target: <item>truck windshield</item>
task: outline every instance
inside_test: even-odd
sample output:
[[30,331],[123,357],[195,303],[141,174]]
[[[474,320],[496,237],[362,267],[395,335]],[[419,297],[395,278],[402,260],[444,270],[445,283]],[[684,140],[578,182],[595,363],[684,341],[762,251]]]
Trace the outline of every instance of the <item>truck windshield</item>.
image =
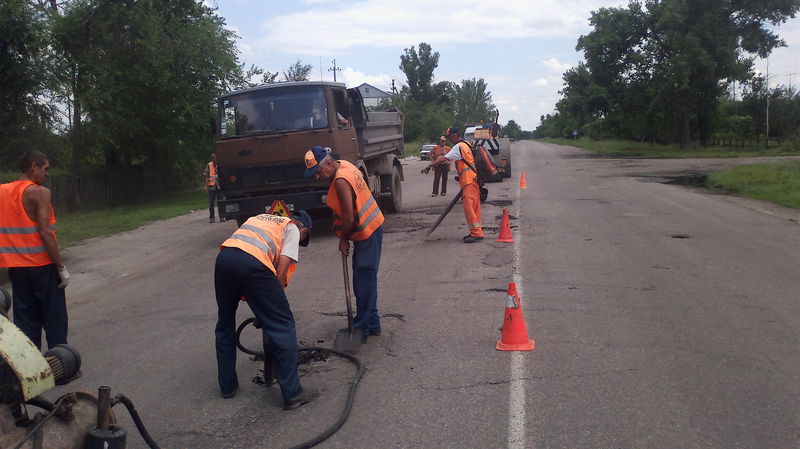
[[233,137],[259,133],[273,133],[309,129],[326,128],[328,124],[324,89],[318,86],[293,86],[283,88],[277,87],[247,92],[223,98],[220,103],[221,111],[221,137]]

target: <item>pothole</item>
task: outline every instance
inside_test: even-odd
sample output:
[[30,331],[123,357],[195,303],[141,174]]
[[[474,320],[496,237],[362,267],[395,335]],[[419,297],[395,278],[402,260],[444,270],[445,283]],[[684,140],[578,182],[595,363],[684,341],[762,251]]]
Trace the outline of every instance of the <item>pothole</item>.
[[487,204],[499,207],[505,207],[509,206],[513,204],[513,201],[509,200],[493,200],[489,201],[486,201],[485,204]]
[[695,174],[691,175],[685,175],[679,176],[669,177],[669,181],[665,182],[665,184],[674,185],[679,185],[691,187],[699,187],[703,188],[707,187],[708,175]]
[[687,239],[691,238],[687,235],[681,234],[674,234],[676,235],[672,235],[671,238],[676,239]]

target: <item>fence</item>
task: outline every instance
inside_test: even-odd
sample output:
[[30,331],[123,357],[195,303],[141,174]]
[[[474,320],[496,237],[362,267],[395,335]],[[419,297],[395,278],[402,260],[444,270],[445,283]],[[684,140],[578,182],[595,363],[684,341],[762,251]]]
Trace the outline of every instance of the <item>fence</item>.
[[114,206],[139,203],[162,195],[166,190],[162,180],[159,176],[147,175],[140,167],[132,167],[123,169],[109,170],[98,173],[89,173],[78,176],[67,174],[54,175],[49,178],[49,186],[52,192],[52,201],[57,213],[70,212],[80,210],[89,210],[100,209]]
[[[747,138],[742,138],[723,136],[716,136],[708,139],[708,145],[721,147],[725,147],[730,149],[737,148],[751,148],[766,147],[767,143],[763,136],[759,136]],[[769,147],[777,147],[786,144],[793,148],[797,148],[797,137],[792,137],[788,139],[772,138],[768,140]]]

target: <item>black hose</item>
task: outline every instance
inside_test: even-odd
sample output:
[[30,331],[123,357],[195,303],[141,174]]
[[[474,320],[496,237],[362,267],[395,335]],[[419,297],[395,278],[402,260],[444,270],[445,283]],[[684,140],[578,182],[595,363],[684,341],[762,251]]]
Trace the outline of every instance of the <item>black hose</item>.
[[[312,352],[316,351],[325,353],[344,358],[356,365],[357,369],[357,373],[351,381],[345,406],[338,420],[332,425],[328,427],[325,431],[311,439],[291,447],[290,449],[303,449],[310,448],[320,443],[330,437],[342,427],[349,417],[355,400],[355,396],[358,385],[365,372],[365,368],[361,360],[350,354],[323,347],[303,347],[298,349],[298,352]],[[251,317],[242,322],[238,328],[236,334],[236,345],[242,352],[256,356],[263,356],[264,352],[254,351],[243,346],[240,341],[240,336],[243,330],[247,325],[256,321],[255,317]]]
[[41,421],[34,426],[30,431],[13,449],[18,449],[22,447],[26,441],[36,434],[36,433],[51,417],[55,416],[55,412],[57,408],[61,406],[62,402],[65,400],[66,396],[61,396],[53,406],[53,410],[48,412]]
[[132,401],[122,394],[117,394],[114,399],[113,404],[121,403],[125,406],[132,418],[135,424],[137,429],[145,441],[151,449],[160,449],[160,446],[152,439],[144,425]]
[[43,398],[37,396],[31,399],[26,402],[28,404],[45,410],[51,413],[55,409],[55,405],[51,402]]

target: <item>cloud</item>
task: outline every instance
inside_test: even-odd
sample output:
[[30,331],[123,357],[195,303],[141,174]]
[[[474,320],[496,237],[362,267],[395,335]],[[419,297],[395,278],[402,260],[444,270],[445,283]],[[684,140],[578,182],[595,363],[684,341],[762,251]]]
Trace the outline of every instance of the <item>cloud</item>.
[[560,62],[557,58],[553,57],[541,61],[541,63],[553,71],[557,72],[561,74],[572,68],[574,64],[568,63],[564,63]]
[[530,84],[535,87],[543,87],[548,85],[549,84],[547,79],[545,78],[539,78]]
[[354,70],[350,67],[348,67],[343,70],[341,76],[345,79],[345,84],[349,87],[355,87],[360,85],[363,83],[367,83],[387,92],[390,92],[391,88],[391,77],[385,74],[375,75],[367,75],[362,72]]
[[[424,0],[376,0],[348,3],[336,8],[315,4],[320,0],[310,0],[306,10],[271,17],[262,23],[262,34],[256,45],[293,54],[340,54],[356,48],[401,48],[423,41],[437,47],[468,43],[484,43],[498,39],[572,37],[588,30],[587,19],[591,11],[601,7],[600,0],[571,0],[568,9],[559,0],[509,0],[499,3],[482,0],[442,0],[435,2]],[[444,18],[448,21],[446,26],[437,26]],[[625,1],[610,2],[624,5]]]

